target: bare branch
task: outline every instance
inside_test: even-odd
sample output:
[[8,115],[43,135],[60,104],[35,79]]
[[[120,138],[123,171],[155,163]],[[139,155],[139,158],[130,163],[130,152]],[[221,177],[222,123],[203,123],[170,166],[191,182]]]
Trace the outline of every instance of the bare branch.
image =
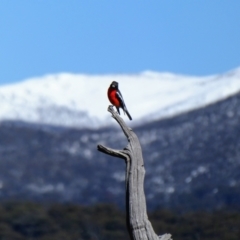
[[145,194],[143,185],[145,173],[144,162],[143,160],[141,146],[137,136],[126,124],[116,111],[114,111],[113,106],[109,106],[107,110],[111,113],[113,118],[117,121],[128,140],[128,145],[122,150],[118,150],[112,149],[98,144],[98,150],[109,155],[120,158],[125,159],[126,163],[126,199],[127,221],[127,225],[131,240],[171,240],[171,234],[166,234],[159,236],[155,233],[149,220],[147,215]]
[[126,153],[122,150],[118,150],[107,147],[102,145],[99,145],[97,146],[99,151],[112,156],[116,157],[121,158],[127,161],[129,158]]

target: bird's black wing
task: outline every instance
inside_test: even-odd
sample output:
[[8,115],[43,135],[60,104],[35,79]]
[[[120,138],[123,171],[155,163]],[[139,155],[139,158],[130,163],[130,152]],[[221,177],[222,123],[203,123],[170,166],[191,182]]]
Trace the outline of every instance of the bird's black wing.
[[119,89],[116,93],[116,95],[120,102],[121,108],[123,109],[124,113],[126,113],[127,114],[129,119],[132,120],[132,118],[127,109],[121,93]]
[[116,97],[119,99],[121,107],[124,111],[126,110],[126,106],[121,93],[119,89],[116,93]]

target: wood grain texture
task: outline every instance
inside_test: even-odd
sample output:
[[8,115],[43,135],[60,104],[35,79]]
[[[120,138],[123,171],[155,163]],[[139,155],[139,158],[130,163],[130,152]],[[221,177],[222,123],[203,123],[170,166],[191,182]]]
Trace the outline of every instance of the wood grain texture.
[[108,110],[112,115],[113,118],[117,121],[128,140],[128,146],[122,150],[118,150],[109,148],[98,144],[98,150],[109,155],[124,159],[126,163],[126,196],[127,226],[131,239],[136,240],[171,240],[171,234],[166,234],[159,236],[155,233],[149,220],[147,215],[146,202],[144,190],[144,183],[145,171],[144,164],[141,147],[139,140],[135,133],[126,124],[116,111],[114,111],[113,106],[109,106]]

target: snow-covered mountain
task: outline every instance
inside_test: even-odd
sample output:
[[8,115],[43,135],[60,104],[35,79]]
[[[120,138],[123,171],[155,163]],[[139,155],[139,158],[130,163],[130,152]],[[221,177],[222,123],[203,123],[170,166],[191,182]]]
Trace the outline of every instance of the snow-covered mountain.
[[[153,209],[157,207],[186,211],[193,210],[206,210],[210,211],[224,209],[240,211],[240,127],[239,123],[240,113],[240,92],[228,98],[205,107],[162,120],[152,122],[133,128],[138,137],[141,144],[146,172],[145,184],[145,191],[148,207]],[[91,204],[111,202],[123,207],[125,206],[125,163],[97,151],[97,145],[101,144],[116,149],[122,149],[127,143],[127,139],[119,128],[80,129],[30,124],[23,124],[13,121],[2,121],[0,125],[0,201],[15,200],[46,202],[62,202],[84,204]]]
[[240,91],[240,67],[224,74],[204,77],[197,77],[147,71],[136,75],[93,75],[71,74],[65,73],[45,76],[38,78],[29,79],[15,84],[0,86],[0,121],[5,120],[17,120],[34,123],[76,127],[82,128],[85,127],[93,128],[107,125],[113,123],[106,110],[109,104],[106,93],[109,85],[113,80],[118,81],[122,93],[129,111],[134,119],[133,124],[138,124],[171,116],[194,109],[202,107],[226,98]]

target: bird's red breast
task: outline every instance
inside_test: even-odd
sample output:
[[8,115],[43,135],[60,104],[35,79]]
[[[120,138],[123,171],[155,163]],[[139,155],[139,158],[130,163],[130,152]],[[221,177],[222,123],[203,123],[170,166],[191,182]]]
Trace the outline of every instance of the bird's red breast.
[[108,90],[108,96],[109,100],[114,106],[119,107],[120,107],[120,103],[119,99],[118,99],[116,94],[117,90],[110,87]]

